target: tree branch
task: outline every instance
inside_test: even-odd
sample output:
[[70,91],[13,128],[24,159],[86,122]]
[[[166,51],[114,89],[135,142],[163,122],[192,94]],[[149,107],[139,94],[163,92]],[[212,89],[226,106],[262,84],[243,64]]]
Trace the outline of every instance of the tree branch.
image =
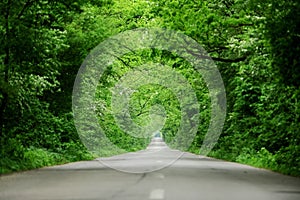
[[192,54],[192,55],[202,59],[211,59],[215,61],[221,62],[234,63],[243,61],[247,59],[250,54],[250,53],[244,55],[244,56],[236,58],[231,59],[229,58],[212,57],[208,56],[209,55],[204,55],[188,50],[186,51],[191,54]]
[[244,61],[248,58],[249,54],[248,54],[244,55],[244,56],[232,59],[225,58],[211,57],[214,61],[222,62],[231,63],[235,63],[239,62]]

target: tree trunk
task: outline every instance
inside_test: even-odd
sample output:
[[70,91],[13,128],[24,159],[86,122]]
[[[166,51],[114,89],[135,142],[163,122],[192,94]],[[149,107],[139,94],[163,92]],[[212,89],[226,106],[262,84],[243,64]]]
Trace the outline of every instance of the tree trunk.
[[[10,10],[11,0],[8,0],[5,16],[5,29],[6,33],[5,36],[5,40],[6,44],[4,46],[5,53],[4,64],[4,72],[3,77],[4,75],[4,81],[5,85],[8,85],[9,83],[9,78],[10,58],[10,46],[9,48],[10,40],[10,31],[9,22]],[[0,138],[3,138],[4,134],[5,118],[5,112],[8,102],[8,93],[6,89],[4,89],[3,91],[2,89],[3,95],[3,99],[0,105]]]

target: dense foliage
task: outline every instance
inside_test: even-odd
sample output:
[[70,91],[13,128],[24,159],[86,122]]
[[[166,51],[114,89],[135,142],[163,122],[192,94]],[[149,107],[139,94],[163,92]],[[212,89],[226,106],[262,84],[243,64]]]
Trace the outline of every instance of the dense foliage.
[[[227,116],[222,135],[210,155],[214,157],[235,161],[294,175],[299,175],[300,169],[300,104],[299,100],[300,94],[300,16],[300,3],[292,0],[268,0],[264,1],[220,0],[189,1],[183,0],[94,0],[90,1],[72,0],[9,0],[0,2],[1,15],[0,20],[0,140],[1,148],[0,173],[78,160],[93,158],[80,141],[74,125],[71,107],[72,89],[77,72],[83,60],[92,49],[108,37],[127,30],[140,27],[161,27],[180,31],[194,39],[203,46],[215,62],[221,73],[226,88],[227,102]],[[98,121],[107,130],[107,135],[117,146],[128,151],[133,151],[144,148],[150,139],[140,140],[126,134],[116,125],[110,109],[111,101],[111,88],[126,72],[143,63],[158,62],[171,67],[183,75],[190,83],[195,90],[201,108],[200,113],[201,122],[198,128],[198,132],[189,150],[198,153],[209,123],[210,111],[210,103],[208,91],[200,75],[193,70],[185,60],[169,52],[150,49],[131,53],[124,56],[108,70],[99,82],[96,98]],[[166,142],[171,143],[180,122],[180,104],[170,90],[157,85],[145,85],[135,92],[130,102],[131,116],[136,123],[142,125],[147,123],[151,106],[158,103],[164,106],[167,116],[163,132]],[[113,152],[102,151],[97,155],[108,155]]]

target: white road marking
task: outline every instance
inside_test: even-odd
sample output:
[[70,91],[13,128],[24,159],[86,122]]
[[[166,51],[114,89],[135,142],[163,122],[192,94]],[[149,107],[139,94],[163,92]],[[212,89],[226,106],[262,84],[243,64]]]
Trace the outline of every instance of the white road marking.
[[153,190],[152,190],[150,194],[149,199],[164,199],[164,190],[162,189],[155,189]]

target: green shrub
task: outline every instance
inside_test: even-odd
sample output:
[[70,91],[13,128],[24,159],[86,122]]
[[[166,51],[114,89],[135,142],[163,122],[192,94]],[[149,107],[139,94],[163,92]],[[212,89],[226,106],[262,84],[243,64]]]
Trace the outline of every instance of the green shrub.
[[234,160],[237,162],[250,165],[261,168],[276,169],[277,164],[275,155],[271,154],[267,149],[263,147],[261,150],[257,151],[247,148],[243,148],[242,151],[242,153]]

